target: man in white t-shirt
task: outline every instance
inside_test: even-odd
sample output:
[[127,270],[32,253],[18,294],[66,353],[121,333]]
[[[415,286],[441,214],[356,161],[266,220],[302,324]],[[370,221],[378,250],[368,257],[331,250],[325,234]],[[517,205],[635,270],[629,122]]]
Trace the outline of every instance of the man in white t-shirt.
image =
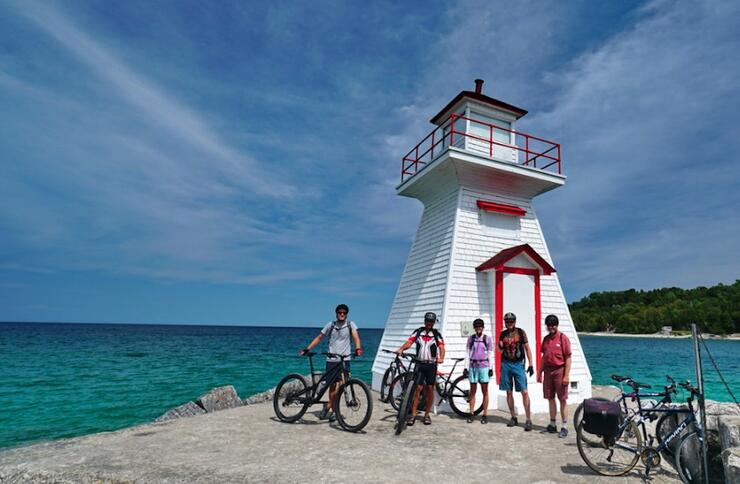
[[[335,308],[336,320],[327,323],[321,331],[309,344],[305,349],[301,350],[300,355],[304,354],[320,343],[325,336],[329,334],[329,346],[327,351],[336,355],[343,355],[348,356],[352,354],[351,345],[351,339],[355,343],[355,355],[360,357],[363,353],[358,330],[356,324],[352,321],[346,319],[349,311],[347,304],[340,304]],[[330,382],[329,397],[329,403],[322,413],[321,418],[327,418],[331,421],[334,421],[334,411],[333,404],[337,389],[338,382],[336,379]],[[341,359],[337,357],[332,357],[327,357],[325,372],[327,373],[341,363]],[[350,369],[350,362],[346,360],[344,364],[347,373]]]

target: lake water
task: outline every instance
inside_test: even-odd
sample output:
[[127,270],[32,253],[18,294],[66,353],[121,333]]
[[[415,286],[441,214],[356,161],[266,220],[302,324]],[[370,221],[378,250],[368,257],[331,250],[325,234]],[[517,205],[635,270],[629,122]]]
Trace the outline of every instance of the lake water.
[[[216,386],[233,384],[242,398],[273,387],[284,374],[294,371],[308,373],[307,360],[296,355],[318,332],[317,328],[233,327],[152,325],[66,324],[30,324],[0,323],[0,448],[117,429],[151,421],[172,407],[193,399]],[[626,373],[641,381],[662,385],[667,372],[679,379],[695,379],[690,340],[625,338],[582,336],[581,340],[595,384],[609,384],[611,373]],[[740,341],[708,341],[709,347],[736,395],[740,394]],[[383,330],[361,329],[363,346],[368,357],[352,362],[353,374],[369,382],[372,362]],[[709,361],[705,358],[707,398],[730,401]]]

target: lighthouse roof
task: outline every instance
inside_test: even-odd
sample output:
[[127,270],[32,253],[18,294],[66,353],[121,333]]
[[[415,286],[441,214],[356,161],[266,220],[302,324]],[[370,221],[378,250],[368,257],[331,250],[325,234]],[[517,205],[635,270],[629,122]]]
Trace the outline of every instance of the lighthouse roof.
[[518,119],[525,115],[528,111],[510,104],[477,92],[471,91],[462,91],[438,113],[429,121],[437,125],[438,121],[446,119],[446,116],[457,104],[462,102],[466,99],[470,99],[505,111],[511,112]]
[[499,270],[509,261],[518,255],[522,253],[526,254],[542,271],[546,276],[557,271],[553,267],[528,244],[522,244],[522,245],[511,247],[503,250],[476,268],[477,271],[482,271],[494,269]]

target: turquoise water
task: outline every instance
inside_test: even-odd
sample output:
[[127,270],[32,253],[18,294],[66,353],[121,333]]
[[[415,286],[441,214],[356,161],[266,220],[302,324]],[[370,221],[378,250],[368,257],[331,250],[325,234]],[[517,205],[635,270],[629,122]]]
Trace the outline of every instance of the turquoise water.
[[[296,355],[318,332],[317,328],[300,329],[292,328],[143,325],[65,324],[22,324],[0,323],[0,448],[121,428],[150,421],[175,406],[193,399],[216,386],[233,384],[242,397],[273,387],[282,376],[291,371],[308,373],[307,360]],[[609,374],[621,372],[651,383],[662,383],[666,372],[683,379],[694,379],[691,341],[596,337],[583,336],[581,340],[591,368],[594,384],[610,384]],[[736,394],[740,394],[740,363],[737,358],[740,342],[710,341],[709,346]],[[369,382],[372,362],[383,330],[360,329],[367,357],[352,363],[353,374]],[[729,401],[707,359],[706,364],[708,398]]]

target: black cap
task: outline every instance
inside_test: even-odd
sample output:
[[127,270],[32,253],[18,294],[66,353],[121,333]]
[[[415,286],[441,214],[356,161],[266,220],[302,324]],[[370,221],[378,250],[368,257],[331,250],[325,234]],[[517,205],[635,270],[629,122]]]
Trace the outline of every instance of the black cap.
[[473,327],[483,327],[485,324],[483,320],[479,318],[473,321]]
[[427,312],[424,316],[424,320],[427,321],[436,321],[437,319],[437,317],[435,313],[433,312]]
[[556,315],[550,314],[545,319],[545,323],[548,327],[552,325],[557,326],[559,325],[559,321]]
[[343,310],[347,312],[348,314],[349,310],[349,309],[347,305],[345,304],[340,304],[336,307],[335,312],[336,312]]

